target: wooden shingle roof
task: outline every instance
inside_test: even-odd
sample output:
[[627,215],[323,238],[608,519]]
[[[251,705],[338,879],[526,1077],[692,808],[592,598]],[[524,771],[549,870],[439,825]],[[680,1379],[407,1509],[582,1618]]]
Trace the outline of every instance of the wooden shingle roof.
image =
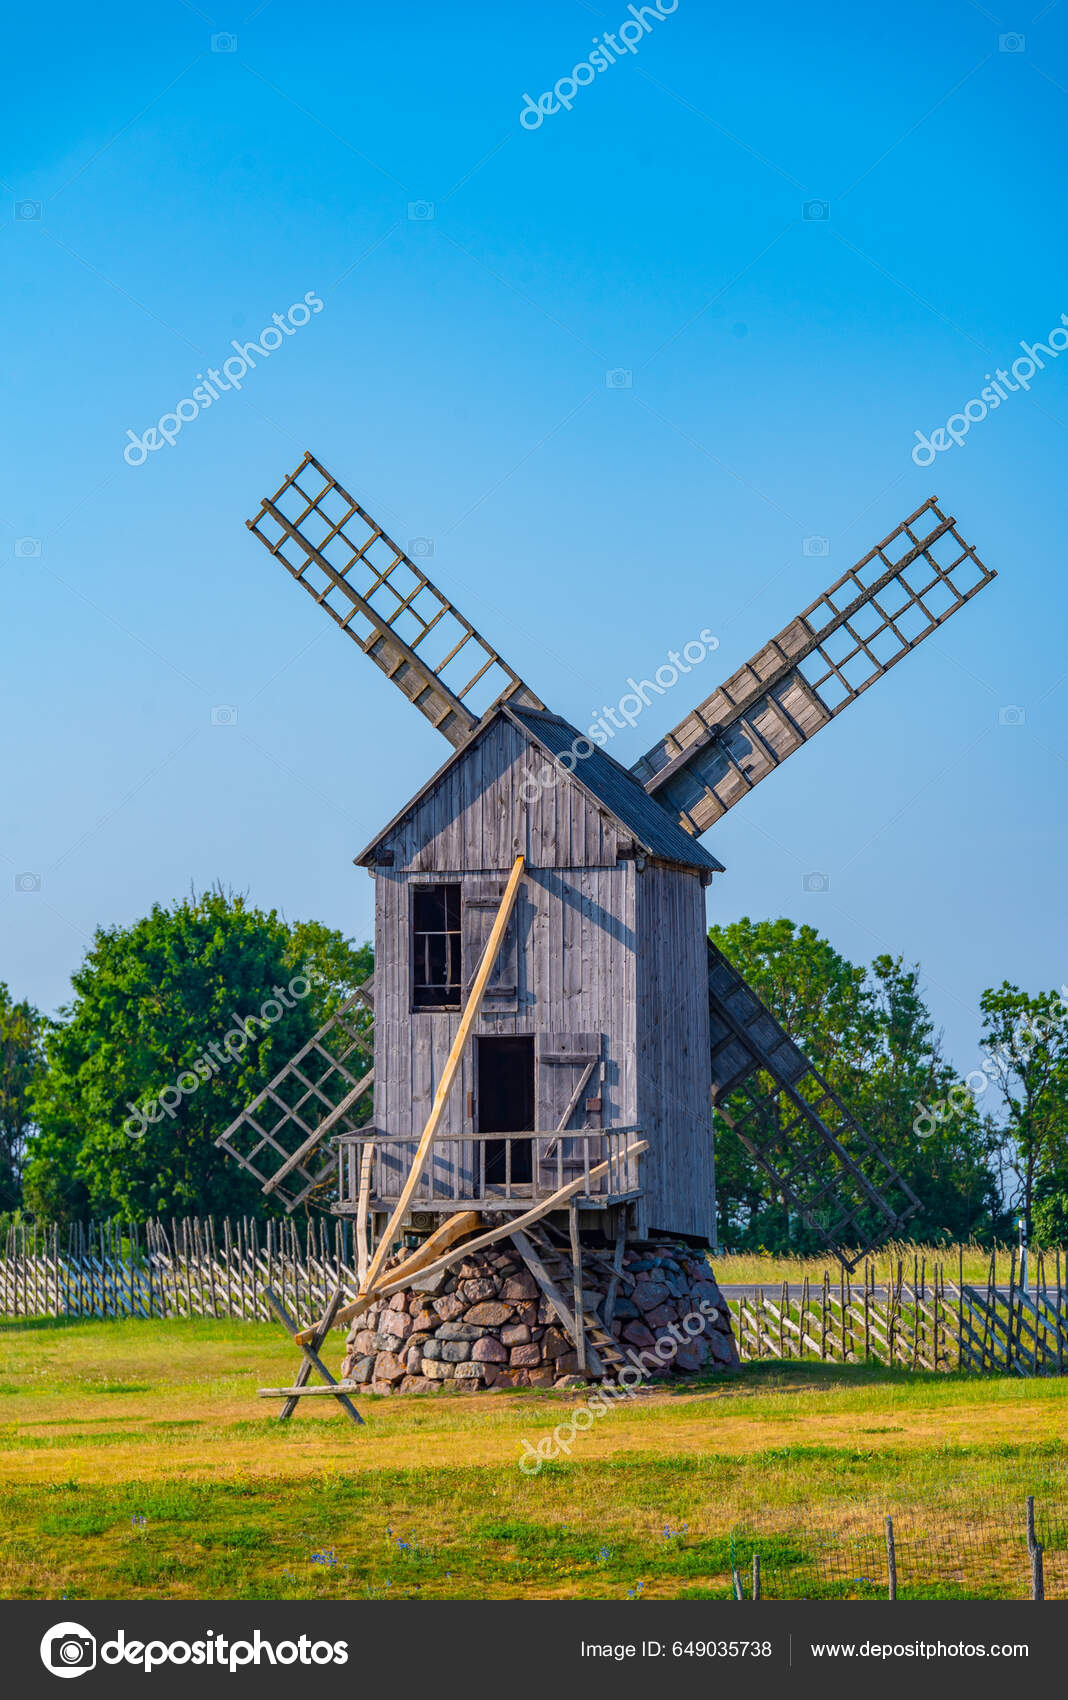
[[560,782],[576,785],[598,809],[609,815],[624,835],[632,838],[639,853],[670,863],[710,873],[723,871],[723,864],[704,849],[697,839],[686,833],[625,767],[588,741],[572,724],[546,711],[502,706],[486,719],[467,743],[462,745],[355,858],[357,865],[373,866],[378,848],[402,826],[430,793],[438,788],[492,726],[504,719],[551,760],[573,750],[575,745],[591,752],[576,759],[573,773],[562,768]]

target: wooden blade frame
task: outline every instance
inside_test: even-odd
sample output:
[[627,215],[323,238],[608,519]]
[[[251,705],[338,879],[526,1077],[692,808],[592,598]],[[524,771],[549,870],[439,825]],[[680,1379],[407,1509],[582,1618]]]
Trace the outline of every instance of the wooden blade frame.
[[894,666],[995,577],[955,529],[955,521],[941,513],[933,496],[830,588],[638,762],[630,770],[687,831],[698,837],[783,761]]
[[335,1149],[318,1150],[328,1134],[354,1131],[366,1119],[374,1072],[365,1065],[372,1052],[373,1025],[359,1015],[371,1002],[370,981],[361,987],[282,1069],[215,1142],[259,1182],[264,1193],[275,1195],[289,1213],[324,1186],[337,1171],[338,1157]]
[[485,715],[505,701],[537,709],[544,706],[495,650],[310,452],[272,497],[266,498],[248,527],[337,623],[456,748],[463,744]]
[[[920,1206],[917,1196],[724,955],[709,940],[708,961],[713,1100],[717,1114],[734,1131],[770,1181],[773,1192],[786,1200],[849,1271],[869,1249],[899,1231]],[[863,1233],[857,1222],[869,1221],[873,1211],[884,1223],[880,1231]]]

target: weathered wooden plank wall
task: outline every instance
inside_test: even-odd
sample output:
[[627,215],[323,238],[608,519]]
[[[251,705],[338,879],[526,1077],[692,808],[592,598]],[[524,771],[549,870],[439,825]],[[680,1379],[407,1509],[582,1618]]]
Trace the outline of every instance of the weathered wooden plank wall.
[[592,803],[578,787],[563,780],[540,785],[537,778],[549,761],[507,719],[499,719],[491,724],[376,848],[393,854],[394,866],[423,873],[507,871],[518,853],[537,867],[566,867],[616,864],[619,836],[611,817]]
[[[603,1043],[600,1126],[640,1126],[652,1142],[640,1176],[648,1194],[639,1202],[637,1232],[656,1228],[712,1238],[714,1218],[713,1148],[705,952],[704,887],[699,873],[640,861],[611,818],[508,720],[491,724],[375,848],[388,864],[376,866],[376,1073],[374,1125],[390,1137],[412,1136],[412,1144],[379,1148],[379,1173],[392,1177],[407,1169],[458,1026],[459,1012],[411,1009],[411,888],[421,881],[458,881],[464,897],[481,892],[488,877],[506,874],[518,852],[528,861],[515,914],[516,995],[485,1007],[473,1036],[596,1032]],[[441,1125],[443,1136],[471,1133],[477,1124],[477,1044],[471,1044]],[[416,1206],[456,1193],[450,1163],[474,1181],[478,1150],[469,1143],[438,1152],[420,1185]],[[550,1129],[555,1097],[539,1091],[536,1126]],[[636,1170],[619,1188],[632,1191],[640,1178]]]
[[[514,1009],[483,1010],[473,1036],[593,1032],[601,1036],[605,1066],[601,1117],[604,1127],[633,1125],[637,1122],[637,1074],[634,1050],[636,975],[633,861],[606,868],[528,869],[517,905],[517,995]],[[375,1126],[387,1134],[402,1135],[423,1127],[459,1022],[459,1013],[410,1010],[410,892],[413,876],[390,868],[377,873],[376,960],[384,966],[376,975],[376,1045]],[[440,1128],[443,1137],[472,1131],[471,1111],[476,1091],[476,1046],[469,1046]],[[551,1102],[535,1107],[539,1127],[553,1127]],[[408,1164],[413,1146],[392,1148],[391,1166]],[[474,1151],[469,1142],[463,1149],[464,1171],[473,1174]],[[449,1156],[434,1159],[441,1182],[447,1179]],[[434,1170],[429,1172],[418,1196],[427,1201]],[[443,875],[465,881],[462,870],[447,870]]]
[[[529,860],[515,916],[517,992],[509,1007],[484,1008],[474,1036],[594,1031],[603,1036],[606,1069],[602,1118],[605,1127],[635,1125],[636,1100],[634,1053],[634,864],[617,860],[617,834],[612,821],[564,777],[545,786],[532,784],[546,761],[508,721],[498,721],[381,845],[395,865],[376,869],[376,1051],[375,1126],[392,1135],[419,1132],[427,1116],[459,1022],[459,1012],[411,1011],[410,908],[412,885],[430,877],[478,889],[489,874],[506,874],[518,852]],[[476,1045],[471,1044],[442,1122],[442,1135],[470,1133],[476,1088]],[[452,1189],[450,1164],[458,1147],[437,1154],[419,1189],[417,1204]],[[399,1171],[409,1164],[414,1143],[380,1152],[379,1161]],[[462,1146],[461,1171],[473,1181],[478,1160],[471,1142]]]
[[647,1215],[651,1229],[699,1235],[712,1242],[715,1223],[714,1144],[710,1075],[709,1007],[707,995],[705,893],[700,877],[693,873],[651,865],[636,874],[637,1005],[635,1058],[639,1089],[636,1117],[651,1145],[644,1164]]

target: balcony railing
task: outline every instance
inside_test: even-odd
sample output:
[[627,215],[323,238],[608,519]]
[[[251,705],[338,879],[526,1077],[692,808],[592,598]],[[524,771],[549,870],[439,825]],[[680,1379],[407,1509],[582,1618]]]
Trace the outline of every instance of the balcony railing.
[[[575,1199],[600,1206],[637,1195],[639,1157],[624,1154],[640,1135],[636,1126],[573,1132],[471,1133],[438,1137],[411,1204],[413,1210],[465,1208],[475,1204],[481,1209],[512,1208],[543,1200],[578,1179],[585,1182]],[[347,1214],[358,1209],[362,1156],[369,1146],[374,1153],[368,1207],[387,1208],[398,1198],[410,1171],[419,1139],[383,1133],[371,1126],[337,1137],[340,1173],[338,1211]],[[611,1168],[591,1177],[591,1170],[610,1159]]]

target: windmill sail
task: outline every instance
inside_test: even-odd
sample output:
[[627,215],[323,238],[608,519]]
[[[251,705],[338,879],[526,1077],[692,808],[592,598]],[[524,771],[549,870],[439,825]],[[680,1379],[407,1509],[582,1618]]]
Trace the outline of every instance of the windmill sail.
[[[699,836],[761,779],[900,660],[994,577],[931,499],[871,551],[631,769],[648,794],[690,833]],[[501,705],[541,710],[544,705],[416,565],[310,454],[247,524],[268,549],[457,749],[465,744],[485,716]],[[708,944],[712,1095],[717,1115],[734,1130],[759,1167],[772,1196],[780,1198],[849,1267],[873,1245],[901,1229],[921,1205],[903,1177],[724,956]],[[369,1110],[368,1025],[353,1006],[370,998],[358,992],[273,1079],[216,1142],[290,1210],[305,1201],[319,1202],[338,1165],[333,1140],[365,1122]]]
[[980,561],[932,498],[837,581],[633,766],[632,772],[689,833],[699,836],[784,760],[894,666],[997,575]]
[[354,1131],[363,1119],[370,1101],[366,1096],[373,1084],[373,1070],[366,1065],[373,1049],[372,1026],[360,1010],[372,1005],[372,985],[366,981],[272,1079],[214,1142],[260,1183],[263,1194],[276,1196],[288,1212],[319,1194],[338,1169],[337,1152],[328,1136]]
[[513,670],[420,569],[311,454],[306,454],[300,465],[246,525],[341,627],[456,748],[467,740],[483,716],[504,701],[537,709],[544,706]]
[[709,941],[708,964],[713,1100],[718,1115],[732,1128],[768,1179],[772,1193],[783,1199],[828,1248],[833,1249],[848,1269],[888,1234],[898,1233],[920,1206],[915,1194],[811,1062],[795,1044],[724,955]]

